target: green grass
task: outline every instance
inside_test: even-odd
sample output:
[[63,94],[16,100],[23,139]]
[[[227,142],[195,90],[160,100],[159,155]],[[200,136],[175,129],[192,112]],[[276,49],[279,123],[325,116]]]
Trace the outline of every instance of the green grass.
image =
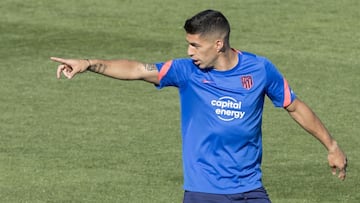
[[264,116],[264,158],[263,162],[264,182],[274,203],[304,202],[359,202],[358,185],[360,178],[359,128],[360,34],[360,2],[356,0],[325,0],[313,1],[277,0],[229,1],[151,0],[147,1],[113,0],[102,1],[88,0],[55,1],[39,0],[1,0],[0,6],[0,202],[182,202],[182,175],[178,96],[174,87],[158,91],[149,84],[139,81],[119,81],[88,73],[83,74],[72,80],[59,80],[55,78],[56,64],[49,60],[50,56],[85,58],[129,58],[148,62],[163,61],[176,57],[186,56],[186,45],[182,27],[184,20],[199,11],[208,8],[220,9],[228,18],[232,27],[232,47],[264,55],[273,61],[283,73],[299,97],[310,105],[321,118],[347,153],[349,160],[348,180],[342,182],[333,177],[327,165],[326,152],[318,142],[297,126],[283,110],[273,108],[271,103],[267,101]]

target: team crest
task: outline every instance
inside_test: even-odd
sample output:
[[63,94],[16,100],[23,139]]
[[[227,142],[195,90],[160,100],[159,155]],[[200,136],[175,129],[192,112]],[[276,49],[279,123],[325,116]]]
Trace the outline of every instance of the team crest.
[[253,84],[253,80],[251,75],[250,77],[249,75],[247,76],[241,76],[241,80],[242,84],[243,87],[248,90],[252,88]]

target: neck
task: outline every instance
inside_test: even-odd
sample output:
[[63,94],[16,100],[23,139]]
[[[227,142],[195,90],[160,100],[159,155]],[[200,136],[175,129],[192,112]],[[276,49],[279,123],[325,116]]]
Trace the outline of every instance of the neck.
[[227,49],[223,52],[221,52],[218,58],[217,62],[213,68],[219,71],[225,71],[230,70],[235,67],[238,63],[238,52],[235,50],[230,48],[228,49]]

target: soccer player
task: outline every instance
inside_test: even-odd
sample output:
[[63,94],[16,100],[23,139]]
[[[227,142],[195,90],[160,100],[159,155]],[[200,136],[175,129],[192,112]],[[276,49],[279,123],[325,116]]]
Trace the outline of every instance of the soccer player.
[[347,160],[346,156],[320,120],[309,107],[296,96],[285,79],[271,61],[264,57],[234,49],[229,45],[230,27],[228,21],[222,13],[214,10],[205,10],[186,20],[184,27],[188,44],[187,52],[190,58],[182,58],[153,64],[130,60],[66,59],[51,57],[52,60],[60,63],[57,70],[58,79],[63,74],[70,79],[80,72],[90,71],[123,80],[143,80],[153,84],[159,89],[169,86],[177,87],[180,95],[181,111],[181,126],[183,150],[184,192],[184,203],[228,203],[233,202],[266,203],[270,201],[261,179],[262,139],[261,125],[264,101],[265,95],[269,97],[275,106],[284,108],[297,123],[321,142],[328,151],[328,161],[334,175],[338,173],[338,178],[344,181],[346,174]]

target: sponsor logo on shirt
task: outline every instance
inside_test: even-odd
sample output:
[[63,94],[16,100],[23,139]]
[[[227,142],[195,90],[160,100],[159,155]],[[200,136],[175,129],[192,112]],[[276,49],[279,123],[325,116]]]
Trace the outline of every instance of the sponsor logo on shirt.
[[207,84],[213,83],[214,82],[206,79],[204,79],[203,78],[202,83]]
[[214,108],[215,106],[215,113],[219,119],[223,120],[224,121],[231,121],[237,119],[241,119],[244,117],[245,113],[244,111],[241,111],[242,106],[242,102],[237,100],[233,98],[228,96],[225,96],[218,99],[211,100],[211,104]]

